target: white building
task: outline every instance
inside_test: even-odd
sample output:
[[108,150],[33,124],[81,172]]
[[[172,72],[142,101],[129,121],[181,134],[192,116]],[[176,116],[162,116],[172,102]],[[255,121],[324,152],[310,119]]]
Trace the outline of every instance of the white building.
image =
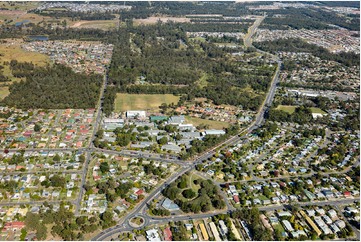
[[208,135],[224,135],[226,132],[223,130],[217,130],[211,129],[213,130],[206,130],[203,132],[202,133],[203,136]]
[[146,236],[148,241],[161,241],[157,230],[156,229],[152,229],[147,231],[146,232]]
[[126,117],[129,118],[146,118],[146,111],[134,110],[132,111],[127,111],[126,113]]
[[228,229],[223,220],[219,220],[219,224],[220,230],[221,235],[226,236],[227,232],[228,234]]

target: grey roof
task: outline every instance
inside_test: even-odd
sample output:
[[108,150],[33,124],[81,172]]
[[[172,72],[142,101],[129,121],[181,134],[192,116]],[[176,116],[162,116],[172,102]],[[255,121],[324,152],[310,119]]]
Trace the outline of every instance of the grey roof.
[[179,206],[169,199],[167,198],[163,201],[162,206],[163,207],[168,210],[179,210]]

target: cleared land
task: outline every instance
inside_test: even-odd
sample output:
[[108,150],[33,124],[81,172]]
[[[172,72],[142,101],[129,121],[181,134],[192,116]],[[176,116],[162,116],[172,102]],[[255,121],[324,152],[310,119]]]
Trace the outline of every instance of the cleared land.
[[[1,44],[0,47],[0,63],[9,62],[12,60],[16,60],[20,62],[31,62],[36,65],[40,66],[44,66],[48,63],[50,63],[50,58],[46,55],[35,52],[30,52],[23,50],[20,46],[21,41],[19,41],[12,45],[6,44]],[[9,65],[4,65],[3,74],[8,77],[12,80],[19,80],[19,78],[16,78],[12,76],[11,71]],[[6,40],[9,42],[12,40]]]
[[[280,105],[275,109],[281,110],[290,114],[292,114],[295,110],[297,106],[285,105]],[[325,112],[319,108],[315,108],[314,107],[310,108],[312,112],[313,113],[317,113],[326,114],[326,112]]]
[[226,122],[217,121],[204,119],[194,117],[186,116],[185,118],[187,123],[190,123],[194,125],[195,126],[197,126],[201,124],[209,125],[209,128],[212,129],[221,129],[226,128],[230,126],[230,124]]
[[123,112],[129,110],[138,110],[157,111],[159,110],[159,106],[163,103],[169,104],[178,102],[180,97],[170,94],[130,94],[118,93],[115,102],[115,112]]
[[8,95],[9,95],[9,88],[7,87],[0,87],[0,100],[1,100]]
[[149,17],[145,19],[134,19],[134,24],[138,25],[145,24],[143,25],[151,24],[155,24],[159,21],[164,22],[172,21],[173,22],[179,23],[186,22],[190,22],[190,20],[189,18],[173,17]]
[[82,21],[76,22],[72,25],[69,27],[74,28],[92,28],[106,30],[112,29],[116,27],[117,25],[118,20],[114,19],[116,20],[102,20],[86,21]]

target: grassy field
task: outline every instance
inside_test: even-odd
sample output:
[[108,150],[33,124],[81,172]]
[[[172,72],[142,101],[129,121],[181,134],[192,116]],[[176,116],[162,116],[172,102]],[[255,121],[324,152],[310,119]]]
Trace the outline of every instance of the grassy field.
[[225,122],[210,120],[203,119],[199,118],[186,116],[185,118],[187,123],[190,123],[194,125],[195,126],[197,126],[201,124],[209,125],[209,128],[212,129],[221,129],[229,127],[230,125],[229,123]]
[[[0,46],[0,61],[1,63],[5,62],[9,62],[12,60],[16,60],[20,62],[31,62],[36,65],[40,66],[44,66],[48,63],[50,62],[49,56],[35,52],[29,52],[22,49],[21,50],[20,44],[10,45],[12,46],[3,44],[1,45]],[[14,78],[11,73],[11,71],[9,65],[4,65],[3,74],[13,80],[19,80],[18,78]]]
[[292,114],[295,110],[296,106],[282,105],[280,105],[275,109],[280,110],[286,112],[290,114]]
[[1,100],[9,94],[9,88],[7,87],[0,87],[0,100]]
[[[290,114],[292,114],[295,110],[297,106],[284,105],[280,105],[275,109],[284,111]],[[326,114],[326,112],[325,112],[319,108],[315,108],[314,107],[310,108],[312,112],[313,113],[317,113]]]
[[130,110],[137,110],[158,111],[160,106],[163,102],[168,104],[173,103],[178,103],[180,97],[170,94],[130,94],[118,93],[115,102],[115,111],[118,112]]

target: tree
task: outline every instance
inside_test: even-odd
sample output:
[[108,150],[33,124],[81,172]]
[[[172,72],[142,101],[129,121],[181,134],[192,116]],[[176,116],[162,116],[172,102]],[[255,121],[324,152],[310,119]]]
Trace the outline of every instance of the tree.
[[100,139],[103,139],[104,134],[104,130],[101,129],[96,132],[96,137]]
[[101,166],[99,167],[101,172],[104,173],[110,172],[109,171],[110,168],[108,163],[107,162],[103,162],[99,165]]
[[37,229],[36,234],[36,238],[39,240],[45,240],[47,233],[47,227],[44,225],[42,224],[38,226]]
[[191,189],[187,189],[183,191],[182,194],[185,198],[190,199],[195,197],[196,195],[196,193]]
[[168,140],[168,138],[166,137],[162,137],[162,138],[158,140],[158,144],[163,145],[167,144]]
[[41,129],[41,127],[37,122],[34,126],[34,130],[35,132],[39,132]]
[[58,162],[62,159],[61,158],[59,154],[56,154],[53,159],[53,161]]

